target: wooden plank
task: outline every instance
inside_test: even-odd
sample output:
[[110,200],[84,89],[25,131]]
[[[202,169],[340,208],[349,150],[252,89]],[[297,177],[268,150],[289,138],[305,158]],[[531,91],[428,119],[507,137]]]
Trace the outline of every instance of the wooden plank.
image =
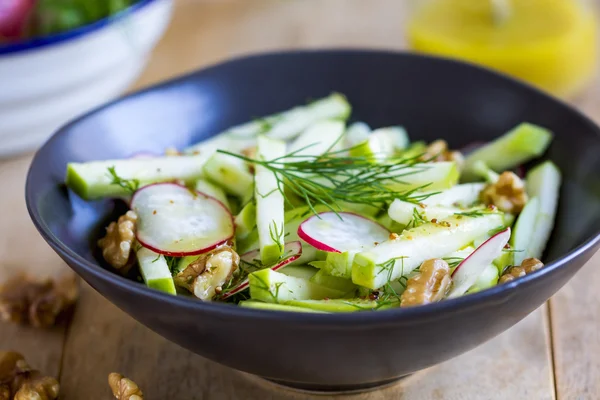
[[600,350],[600,336],[598,324],[600,320],[600,276],[598,272],[600,265],[600,253],[598,253],[571,281],[550,300],[553,340],[557,398],[561,400],[580,399],[597,399],[600,392],[600,360],[597,355]]
[[[0,218],[2,225],[0,232],[0,282],[21,271],[26,270],[30,273],[42,277],[50,277],[64,274],[70,271],[40,236],[30,220],[24,201],[24,186],[25,178],[31,157],[27,156],[0,162],[0,181],[3,185],[0,200]],[[0,349],[18,351],[25,355],[31,365],[51,375],[58,376],[64,336],[65,325],[48,330],[41,330],[13,325],[8,323],[0,323]]]
[[[267,0],[234,0],[214,1],[180,0],[175,11],[174,21],[166,36],[159,45],[146,72],[138,83],[140,87],[237,55],[251,52],[285,48],[348,46],[402,48],[403,3],[396,0],[322,0],[318,2]],[[161,338],[127,316],[86,285],[70,329],[64,356],[62,383],[63,399],[102,398],[109,393],[106,381],[109,372],[118,371],[134,379],[152,399],[295,399],[307,397],[277,389],[195,355]],[[473,399],[516,398],[550,399],[553,392],[542,308],[508,332],[469,353],[406,379],[399,386],[351,398],[358,400],[393,398]]]

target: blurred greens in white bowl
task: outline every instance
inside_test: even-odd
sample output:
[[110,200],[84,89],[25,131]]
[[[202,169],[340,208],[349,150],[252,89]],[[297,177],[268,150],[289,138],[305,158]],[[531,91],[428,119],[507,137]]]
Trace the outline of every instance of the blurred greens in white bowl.
[[70,120],[120,95],[141,73],[153,48],[164,32],[170,19],[173,0],[0,0],[0,158],[34,150],[40,145],[59,127]]

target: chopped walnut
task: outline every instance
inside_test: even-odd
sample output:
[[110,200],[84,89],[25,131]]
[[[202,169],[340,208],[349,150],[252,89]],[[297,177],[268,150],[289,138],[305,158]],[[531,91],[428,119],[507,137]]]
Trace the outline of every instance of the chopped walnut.
[[401,297],[401,306],[415,306],[439,301],[443,298],[450,286],[451,281],[450,274],[450,268],[447,262],[441,259],[431,259],[423,262],[420,268],[420,273],[414,277],[408,280],[406,288]]
[[250,146],[241,150],[241,154],[248,158],[252,159],[256,158],[257,152],[257,147],[255,146]]
[[517,278],[519,278],[536,271],[542,268],[544,265],[541,261],[535,258],[529,258],[522,261],[521,266],[515,266],[511,267],[501,276],[499,280],[499,284],[510,282]]
[[165,149],[165,156],[178,156],[182,154],[176,149],[177,148],[172,147],[169,147]]
[[78,285],[76,276],[70,276],[58,281],[48,279],[43,281],[36,281],[24,275],[20,275],[11,279],[0,287],[0,316],[3,320],[23,324],[29,324],[35,327],[49,327],[55,324],[61,315],[70,309],[77,299],[78,295]]
[[106,236],[98,241],[98,245],[102,250],[102,255],[107,262],[116,269],[123,274],[127,273],[132,264],[130,260],[135,239],[135,230],[137,218],[136,213],[130,210],[119,218],[117,222],[111,222],[106,230]]
[[210,300],[221,291],[222,286],[230,279],[238,267],[240,259],[238,254],[230,247],[226,246],[222,246],[208,253],[200,255],[198,259],[189,264],[185,269],[175,276],[174,280],[177,285],[190,291],[197,297],[203,300]]
[[113,394],[117,400],[143,400],[143,393],[136,383],[129,379],[118,373],[112,372],[108,377],[108,382]]
[[499,177],[497,182],[489,185],[481,192],[480,197],[483,202],[487,204],[492,204],[502,211],[514,214],[520,213],[528,200],[523,181],[515,174],[509,171],[504,171]]
[[26,362],[21,354],[14,352],[0,352],[0,399],[27,400],[54,400],[58,398],[59,390],[59,384],[55,378],[45,376],[39,371],[32,369]]
[[463,155],[458,151],[452,151],[448,149],[448,145],[446,141],[442,140],[437,140],[429,144],[425,153],[420,157],[420,161],[429,162],[434,162],[453,161],[457,163],[459,167],[463,165],[464,159]]

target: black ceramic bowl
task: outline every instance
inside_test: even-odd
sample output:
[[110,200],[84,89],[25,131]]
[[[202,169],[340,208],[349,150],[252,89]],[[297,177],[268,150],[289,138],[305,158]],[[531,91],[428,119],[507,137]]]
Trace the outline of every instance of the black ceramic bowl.
[[[503,332],[541,305],[572,277],[596,251],[600,242],[600,129],[575,110],[521,83],[480,68],[452,61],[407,54],[369,51],[309,51],[259,55],[227,62],[134,94],[89,114],[61,129],[37,152],[27,178],[26,199],[31,217],[42,235],[67,264],[110,301],[159,334],[200,355],[233,368],[296,387],[327,390],[364,388],[387,382],[461,354]],[[402,123],[413,139],[447,139],[454,148],[474,141],[491,140],[522,121],[537,123],[554,131],[556,136],[546,156],[560,166],[564,179],[556,224],[543,269],[514,282],[472,295],[422,307],[375,312],[332,315],[286,313],[248,309],[217,303],[204,303],[193,299],[166,295],[103,269],[95,256],[94,242],[108,221],[117,217],[113,201],[84,202],[66,191],[62,184],[67,162],[125,157],[140,151],[160,152],[168,146],[184,147],[241,122],[304,103],[309,99],[328,95],[332,90],[346,94],[354,107],[353,116],[376,127]]]

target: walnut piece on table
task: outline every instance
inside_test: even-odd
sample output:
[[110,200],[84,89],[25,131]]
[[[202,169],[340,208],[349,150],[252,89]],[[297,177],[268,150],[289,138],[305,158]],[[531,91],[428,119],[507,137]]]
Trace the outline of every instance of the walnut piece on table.
[[517,214],[521,212],[528,200],[528,198],[523,181],[515,173],[508,171],[504,171],[499,177],[497,182],[486,186],[480,195],[481,200],[488,205],[492,204],[502,211],[514,214]]
[[430,259],[422,263],[419,274],[408,280],[406,288],[401,297],[401,307],[421,305],[439,301],[444,297],[450,286],[451,281],[450,274],[450,268],[447,262],[441,259]]
[[541,261],[535,258],[526,258],[521,264],[521,266],[513,266],[508,269],[499,279],[498,284],[501,284],[509,282],[541,269],[544,265]]
[[113,394],[117,400],[143,400],[143,393],[136,383],[129,379],[118,373],[109,373],[108,382]]
[[43,375],[40,371],[32,369],[26,362],[24,358],[21,354],[14,352],[0,352],[0,400],[54,400],[58,398],[60,387],[58,381],[54,378]]
[[210,300],[221,292],[223,284],[227,283],[237,269],[240,261],[239,255],[229,246],[222,246],[210,252],[200,255],[198,259],[189,264],[186,268],[174,277],[175,284],[188,290],[201,300]]
[[136,213],[130,210],[119,218],[117,222],[112,221],[106,229],[106,236],[102,238],[98,241],[98,245],[102,251],[102,255],[107,262],[118,271],[123,274],[127,273],[132,264],[130,260],[135,239],[135,233],[137,217]]
[[458,151],[451,151],[448,147],[447,141],[441,140],[436,140],[428,145],[425,153],[420,157],[420,161],[427,162],[435,162],[454,161],[460,168],[464,162],[464,158],[462,154]]
[[41,281],[37,281],[25,275],[18,275],[4,283],[0,288],[0,318],[4,321],[31,325],[38,328],[45,328],[55,325],[59,318],[74,305],[78,297],[79,291],[77,276],[71,275],[59,280],[48,279]]

